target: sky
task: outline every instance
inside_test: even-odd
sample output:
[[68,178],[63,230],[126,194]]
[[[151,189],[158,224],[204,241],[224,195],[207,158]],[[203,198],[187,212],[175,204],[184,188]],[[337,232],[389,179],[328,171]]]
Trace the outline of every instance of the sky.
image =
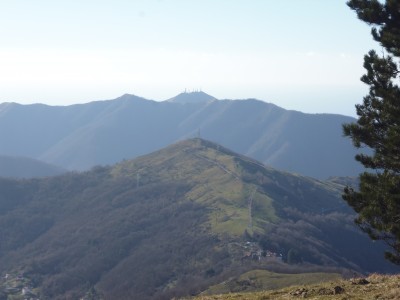
[[201,90],[219,99],[237,99],[256,98],[285,108],[311,113],[334,113],[355,116],[354,104],[361,102],[368,89],[359,79],[363,74],[363,56],[372,48],[379,49],[371,37],[369,27],[357,19],[355,13],[348,8],[344,0],[113,0],[0,0],[0,102],[43,103],[51,105],[64,105],[116,98],[127,93],[158,101],[166,100],[185,90]]

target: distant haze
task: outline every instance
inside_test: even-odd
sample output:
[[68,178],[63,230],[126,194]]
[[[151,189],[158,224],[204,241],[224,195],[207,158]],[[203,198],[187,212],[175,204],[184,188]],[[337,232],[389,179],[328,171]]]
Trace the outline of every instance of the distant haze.
[[310,113],[322,112],[337,113],[354,116],[354,104],[361,102],[367,88],[358,81],[364,71],[362,67],[363,56],[369,49],[377,46],[372,41],[368,26],[359,21],[343,0],[320,1],[306,0],[301,1],[243,0],[205,0],[183,1],[175,0],[57,1],[41,0],[37,1],[8,1],[0,4],[0,30],[2,38],[0,49],[0,102],[35,103],[44,103],[52,105],[64,105],[87,102],[94,99],[110,99],[125,93],[140,95],[160,101],[168,99],[184,90],[202,89],[220,99],[224,98],[237,99],[251,97],[274,103],[282,107]]

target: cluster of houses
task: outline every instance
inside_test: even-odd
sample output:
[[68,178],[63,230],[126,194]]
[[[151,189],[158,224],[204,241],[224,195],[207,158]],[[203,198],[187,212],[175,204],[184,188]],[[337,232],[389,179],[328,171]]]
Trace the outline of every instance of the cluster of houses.
[[29,280],[21,274],[16,275],[12,275],[7,273],[3,276],[2,281],[0,285],[0,292],[1,292],[7,295],[14,295],[12,296],[20,295],[22,299],[27,300],[40,300],[34,292],[33,287],[29,284]]
[[262,250],[257,243],[253,242],[246,242],[243,247],[244,248],[243,255],[241,259],[242,261],[247,259],[258,261],[264,260],[268,260],[272,261],[274,260],[278,261],[282,261],[283,257],[281,253],[277,253],[273,251],[269,250]]

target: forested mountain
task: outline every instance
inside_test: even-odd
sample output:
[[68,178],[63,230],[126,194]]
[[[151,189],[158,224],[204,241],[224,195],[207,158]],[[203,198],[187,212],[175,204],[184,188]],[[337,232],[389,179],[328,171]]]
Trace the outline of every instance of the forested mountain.
[[180,140],[197,136],[203,137],[277,168],[301,174],[324,179],[330,176],[354,176],[360,172],[360,167],[354,160],[355,151],[350,141],[342,136],[342,123],[354,122],[352,118],[339,115],[319,114],[308,114],[285,110],[274,105],[253,99],[243,100],[217,100],[213,97],[202,92],[181,93],[168,101],[158,102],[130,95],[124,95],[114,100],[92,102],[85,104],[66,106],[49,106],[40,104],[22,105],[11,103],[0,103],[0,154],[23,156],[39,159],[72,170],[84,170],[96,165],[112,164],[124,159],[130,159],[150,152]]
[[66,170],[44,162],[35,159],[24,157],[20,157],[0,155],[0,177],[26,178],[52,176],[61,174],[66,172]]
[[83,173],[70,173],[52,178],[22,180],[0,179],[0,274],[17,274],[29,280],[41,299],[78,299],[89,291],[106,299],[169,299],[175,296],[195,294],[234,275],[257,268],[286,270],[296,266],[298,272],[313,264],[323,268],[345,268],[360,272],[389,271],[395,268],[384,260],[382,244],[372,242],[353,225],[353,217],[340,196],[343,186],[333,182],[324,182],[301,176],[275,170],[211,142],[200,139],[193,139],[180,142],[153,153],[107,167],[98,167]]

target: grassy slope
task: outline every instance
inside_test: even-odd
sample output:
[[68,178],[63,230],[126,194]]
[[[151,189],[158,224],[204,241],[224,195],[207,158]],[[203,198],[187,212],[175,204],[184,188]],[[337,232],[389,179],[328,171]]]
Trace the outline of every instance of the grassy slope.
[[[323,182],[299,175],[278,171],[261,165],[256,161],[240,155],[214,143],[199,139],[192,139],[177,143],[154,153],[117,165],[112,172],[115,177],[129,177],[136,182],[139,173],[139,186],[167,181],[176,182],[189,182],[191,187],[185,194],[185,199],[207,207],[207,221],[201,227],[208,232],[216,234],[223,240],[242,239],[245,232],[254,237],[266,237],[269,248],[286,253],[292,248],[298,250],[306,261],[318,264],[334,266],[339,265],[359,270],[372,263],[370,259],[363,259],[371,256],[373,246],[367,237],[363,237],[354,227],[351,212],[341,198],[342,185],[332,182]],[[250,221],[248,204],[251,197],[253,201]],[[368,271],[382,270],[374,265]],[[349,247],[350,242],[363,246]],[[360,247],[369,253],[360,252]]]
[[299,284],[309,284],[322,282],[341,278],[341,275],[336,273],[311,273],[289,274],[276,273],[265,270],[253,270],[243,274],[237,278],[232,279],[216,285],[212,286],[201,294],[204,295],[210,295],[223,294],[235,292],[247,292],[278,289]]
[[209,208],[209,222],[205,225],[210,227],[212,233],[234,237],[240,237],[248,227],[250,219],[248,205],[249,198],[253,196],[253,206],[258,208],[252,217],[253,229],[261,233],[265,233],[264,222],[275,222],[279,220],[272,205],[272,199],[260,191],[255,191],[257,187],[253,184],[242,179],[243,170],[235,160],[235,156],[221,147],[199,140],[188,140],[149,155],[116,166],[113,171],[113,176],[131,176],[133,180],[137,180],[139,175],[139,184],[145,184],[165,178],[169,178],[176,181],[190,179],[193,188],[186,194],[186,198],[192,200]]
[[[343,300],[352,300],[399,299],[400,291],[400,275],[387,276],[374,274],[365,279],[370,283],[364,284],[355,284],[350,280],[337,280],[315,284],[291,286],[286,288],[281,289],[250,293],[238,293],[207,296],[200,296],[192,298],[194,300],[229,300],[233,299],[238,300],[264,300],[295,299],[304,298],[318,300],[332,299]],[[335,287],[338,292],[335,293]]]

